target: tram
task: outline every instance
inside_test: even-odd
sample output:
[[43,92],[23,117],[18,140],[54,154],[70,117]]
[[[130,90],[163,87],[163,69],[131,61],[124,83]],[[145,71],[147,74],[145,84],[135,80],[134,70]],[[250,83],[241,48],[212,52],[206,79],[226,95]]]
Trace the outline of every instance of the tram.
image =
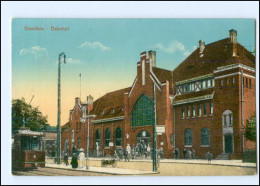
[[45,152],[43,149],[43,144],[42,137],[44,136],[44,132],[32,131],[28,128],[18,130],[14,131],[13,135],[12,156],[12,167],[16,169],[28,168],[32,168],[45,167]]

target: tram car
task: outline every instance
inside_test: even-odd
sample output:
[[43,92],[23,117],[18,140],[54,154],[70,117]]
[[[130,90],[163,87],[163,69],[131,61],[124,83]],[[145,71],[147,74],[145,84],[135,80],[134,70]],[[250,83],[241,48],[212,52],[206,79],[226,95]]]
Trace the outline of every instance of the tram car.
[[12,156],[12,167],[15,169],[32,168],[45,167],[45,152],[43,148],[43,144],[42,137],[44,136],[44,132],[32,131],[28,129],[20,129],[22,130],[18,130],[14,131],[13,135]]

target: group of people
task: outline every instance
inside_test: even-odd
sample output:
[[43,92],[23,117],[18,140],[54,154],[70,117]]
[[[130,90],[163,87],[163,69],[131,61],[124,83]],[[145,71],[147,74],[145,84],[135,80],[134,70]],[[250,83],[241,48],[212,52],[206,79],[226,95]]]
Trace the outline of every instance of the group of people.
[[[114,154],[115,158],[119,159],[125,159],[125,161],[129,161],[129,159],[144,158],[148,158],[148,159],[152,158],[153,149],[151,148],[150,144],[145,144],[137,143],[137,146],[133,145],[131,149],[129,143],[126,148],[119,148],[115,149]],[[162,147],[157,150],[157,152],[158,158],[163,159],[163,149]]]
[[[196,158],[195,154],[195,150],[194,149],[188,150],[187,151],[184,147],[183,154],[183,158],[186,159],[194,159]],[[179,154],[180,156],[179,149],[177,148],[175,148],[174,153],[174,157],[175,159],[179,159]],[[207,152],[206,157],[206,158],[208,161],[210,163],[213,157],[213,154],[209,152]]]

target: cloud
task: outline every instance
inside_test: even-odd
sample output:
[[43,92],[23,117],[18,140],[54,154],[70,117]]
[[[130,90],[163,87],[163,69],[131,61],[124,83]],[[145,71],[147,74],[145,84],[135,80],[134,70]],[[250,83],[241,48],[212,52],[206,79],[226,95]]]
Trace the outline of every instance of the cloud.
[[159,43],[155,45],[155,49],[156,48],[164,52],[169,53],[173,53],[177,51],[184,51],[185,49],[185,47],[181,42],[177,41],[173,41],[167,46],[162,45],[164,44]]
[[47,56],[48,54],[46,48],[42,48],[38,46],[33,46],[35,47],[28,48],[24,48],[20,50],[20,54],[21,56],[24,55],[32,55],[37,59],[39,58],[37,57],[43,56]]
[[90,42],[86,41],[80,45],[79,44],[79,48],[85,48],[100,49],[102,51],[106,51],[111,49],[110,47],[106,46],[100,42]]

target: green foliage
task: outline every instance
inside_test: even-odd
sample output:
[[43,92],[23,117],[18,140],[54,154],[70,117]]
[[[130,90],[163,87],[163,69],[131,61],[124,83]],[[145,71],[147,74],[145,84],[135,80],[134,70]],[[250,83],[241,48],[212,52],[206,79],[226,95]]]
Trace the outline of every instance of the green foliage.
[[256,142],[256,116],[255,114],[249,118],[246,122],[246,130],[245,135],[248,140]]
[[16,130],[23,126],[23,123],[25,123],[25,127],[29,127],[31,131],[32,130],[41,130],[43,129],[45,124],[47,124],[47,116],[43,116],[41,112],[39,111],[38,107],[33,107],[30,105],[26,103],[24,98],[20,99],[13,99],[12,102],[12,130]]

